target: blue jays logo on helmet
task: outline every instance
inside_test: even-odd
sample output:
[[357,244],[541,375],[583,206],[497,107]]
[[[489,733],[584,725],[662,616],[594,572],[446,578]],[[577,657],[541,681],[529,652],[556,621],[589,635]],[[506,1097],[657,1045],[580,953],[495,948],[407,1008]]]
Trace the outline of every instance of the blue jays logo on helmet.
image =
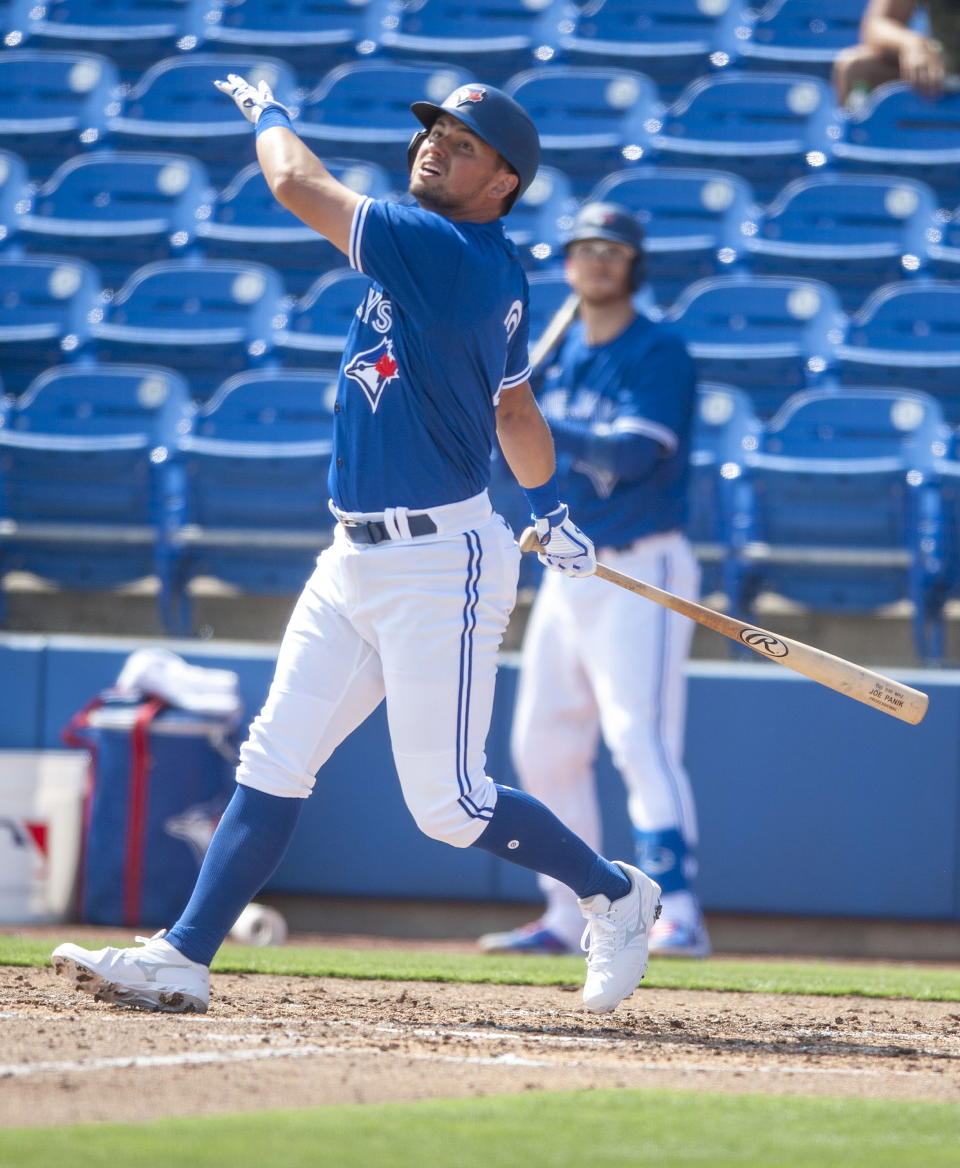
[[344,374],[359,384],[365,393],[373,412],[375,412],[385,387],[391,382],[399,378],[398,364],[393,353],[393,343],[391,339],[384,339],[377,345],[354,356],[344,370]]
[[456,106],[456,107],[478,103],[483,100],[486,92],[485,87],[470,85],[466,85],[454,92],[444,103],[445,106]]

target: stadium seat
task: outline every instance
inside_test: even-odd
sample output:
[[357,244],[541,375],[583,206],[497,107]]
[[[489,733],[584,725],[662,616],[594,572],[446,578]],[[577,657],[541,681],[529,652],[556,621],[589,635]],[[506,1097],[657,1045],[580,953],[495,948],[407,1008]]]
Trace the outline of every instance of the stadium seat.
[[942,608],[946,589],[942,503],[935,467],[947,432],[939,405],[929,396],[908,390],[883,388],[844,392],[817,391],[795,394],[763,430],[758,450],[747,458],[750,508],[739,531],[743,586],[736,608],[745,615],[759,591],[770,591],[819,612],[873,612],[905,599],[913,602],[915,650],[922,661],[939,662],[943,652]]
[[34,49],[55,49],[99,53],[117,64],[122,81],[131,82],[154,61],[166,56],[197,49],[203,41],[205,26],[204,15],[211,6],[211,0],[42,0],[12,0],[5,44]]
[[18,230],[22,212],[31,194],[27,165],[17,154],[4,150],[0,150],[0,248],[7,249]]
[[[297,296],[303,295],[320,274],[346,262],[343,253],[281,205],[269,189],[257,162],[242,169],[217,196],[195,229],[208,259],[249,260],[268,264],[280,272],[288,292]],[[359,193],[382,198],[390,195],[390,180],[385,170],[374,163],[359,160],[323,159],[327,170],[342,183]]]
[[526,267],[535,269],[545,264],[555,263],[561,253],[564,234],[571,227],[577,204],[568,178],[562,172],[551,167],[541,167],[532,183],[514,205],[505,221],[507,233],[517,246]]
[[835,349],[845,335],[846,318],[831,287],[815,280],[736,275],[702,280],[690,286],[663,316],[682,336],[696,362],[701,380],[718,381],[748,390],[756,412],[763,418],[776,410],[790,394],[828,380],[833,370]]
[[299,371],[257,371],[240,374],[224,382],[198,413],[195,429],[178,441],[179,460],[183,463],[187,495],[185,522],[175,539],[184,552],[186,583],[200,575],[213,577],[250,592],[296,594],[304,585],[318,551],[331,541],[334,521],[328,506],[327,478],[332,444],[332,410],[337,380]]
[[320,276],[290,310],[279,317],[273,336],[275,351],[286,368],[321,369],[335,373],[338,369],[349,329],[370,285],[368,277],[346,266],[341,266]]
[[764,6],[740,12],[743,32],[736,40],[736,65],[741,68],[814,74],[829,80],[835,58],[839,51],[859,42],[859,28],[866,0],[832,0],[828,5],[819,0],[770,0]]
[[751,184],[758,199],[768,202],[787,181],[802,176],[827,163],[840,116],[829,84],[814,75],[737,72],[699,78],[690,83],[663,115],[663,127],[650,138],[655,162],[662,165],[717,168],[737,172]]
[[564,60],[573,64],[633,69],[650,76],[665,99],[671,100],[691,78],[728,64],[735,51],[735,30],[742,22],[741,6],[732,0],[595,0],[573,8],[556,41]]
[[106,121],[111,146],[139,149],[162,149],[172,147],[201,159],[217,186],[229,181],[242,165],[255,160],[254,137],[246,120],[238,116],[236,106],[213,86],[213,81],[232,71],[255,83],[266,79],[278,101],[293,105],[296,79],[290,67],[279,59],[262,56],[236,57],[229,60],[214,54],[197,54],[179,58],[163,58],[145,71],[122,101],[122,107]]
[[960,203],[960,92],[951,93],[936,100],[926,99],[904,83],[894,82],[880,86],[870,94],[863,104],[843,121],[844,135],[832,144],[832,163],[838,169],[862,172],[888,172],[928,183],[937,192],[941,206],[952,207]]
[[21,156],[27,164],[32,179],[44,179],[69,155],[94,146],[102,141],[108,106],[114,98],[120,80],[116,68],[107,58],[95,54],[25,50],[5,50],[0,56],[0,135],[5,147]]
[[659,117],[661,108],[655,84],[642,74],[627,70],[555,65],[527,70],[513,76],[504,87],[528,112],[539,130],[542,162],[560,169],[571,178],[576,196],[583,196],[596,184],[597,176],[646,157],[652,119]]
[[90,325],[89,314],[99,308],[101,290],[97,273],[89,264],[71,257],[38,256],[34,257],[0,257],[0,362],[6,391],[15,395],[22,393],[36,376],[48,367],[79,358],[88,348]]
[[529,307],[528,311],[530,349],[535,348],[538,340],[557,311],[571,293],[562,269],[556,268],[529,274]]
[[300,83],[308,88],[314,87],[331,68],[369,54],[375,51],[380,19],[387,0],[227,0],[210,0],[207,32],[207,48],[231,58],[236,54],[267,52],[287,62],[295,72]]
[[155,576],[159,583],[159,614],[165,632],[185,632],[176,604],[177,551],[168,538],[182,511],[182,487],[174,461],[175,441],[192,423],[187,385],[171,370],[138,365],[105,368],[93,365],[51,368],[39,376],[11,410],[7,426],[0,428],[0,574],[25,570],[62,588],[100,590]]
[[109,362],[137,360],[174,367],[186,378],[196,401],[206,400],[227,375],[260,365],[269,357],[273,324],[282,308],[284,292],[279,275],[269,267],[260,264],[186,260],[157,262],[138,269],[103,309],[102,318],[90,327],[98,359]]
[[859,307],[870,292],[883,283],[922,274],[927,260],[928,234],[936,225],[936,198],[931,188],[921,183],[892,176],[863,176],[822,173],[790,183],[755,221],[745,220],[741,246],[750,258],[750,269],[756,274],[805,276],[829,282],[839,293],[843,307],[849,312]]
[[346,155],[375,161],[387,170],[395,187],[405,190],[407,185],[407,146],[419,124],[410,111],[411,103],[418,100],[441,102],[457,87],[475,79],[466,70],[447,65],[411,64],[377,61],[363,61],[334,68],[303,102],[301,119],[297,126],[298,132],[321,157]]
[[755,216],[752,190],[743,178],[728,172],[650,166],[616,172],[599,182],[588,198],[623,204],[635,212],[645,231],[646,273],[656,301],[662,305],[672,304],[684,287],[698,279],[735,271],[742,256],[741,225]]
[[960,206],[955,212],[943,211],[938,212],[936,226],[930,230],[926,250],[926,266],[928,274],[934,277],[950,279],[960,275]]
[[105,286],[117,289],[138,267],[148,262],[186,255],[195,243],[197,209],[213,196],[204,166],[189,155],[122,153],[99,151],[74,157],[63,163],[35,194],[28,209],[18,219],[21,241],[29,252],[53,251],[80,256],[96,265]]
[[552,58],[557,25],[566,8],[566,0],[479,0],[414,0],[406,3],[389,5],[382,17],[377,36],[380,48],[389,57],[404,60],[431,60],[460,65],[475,72],[478,78],[498,86],[514,73]]
[[876,290],[851,319],[848,337],[836,350],[839,377],[844,385],[905,385],[935,395],[952,425],[960,422],[960,286],[954,282],[929,280],[913,283],[888,284]]

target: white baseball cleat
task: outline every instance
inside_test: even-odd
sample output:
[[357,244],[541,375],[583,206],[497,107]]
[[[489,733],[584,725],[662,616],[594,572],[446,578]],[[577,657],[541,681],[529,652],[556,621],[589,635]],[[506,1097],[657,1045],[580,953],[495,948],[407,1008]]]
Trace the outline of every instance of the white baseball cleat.
[[631,888],[628,894],[612,902],[602,893],[578,902],[586,920],[581,946],[586,951],[587,973],[582,1000],[588,1010],[595,1013],[612,1012],[622,1000],[631,994],[643,977],[647,969],[650,930],[660,914],[660,886],[638,869],[623,862],[615,861],[630,880]]
[[136,937],[141,948],[106,948],[96,951],[87,950],[71,943],[60,945],[51,954],[55,974],[69,978],[77,990],[94,995],[95,1000],[147,1010],[169,1012],[206,1012],[209,998],[209,969],[204,965],[191,961],[164,939],[163,930],[151,938]]

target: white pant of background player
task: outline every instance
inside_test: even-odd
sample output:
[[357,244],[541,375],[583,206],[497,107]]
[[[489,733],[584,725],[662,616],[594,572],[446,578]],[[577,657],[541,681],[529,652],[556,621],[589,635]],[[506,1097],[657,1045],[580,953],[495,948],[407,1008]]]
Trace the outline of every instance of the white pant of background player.
[[[548,806],[591,846],[600,851],[602,830],[593,766],[601,733],[626,786],[629,814],[635,829],[646,832],[677,829],[692,852],[698,841],[697,815],[688,777],[682,763],[686,697],[685,667],[693,632],[693,622],[598,578],[571,579],[546,571],[527,624],[512,736],[513,762],[523,788]],[[687,540],[679,531],[647,537],[622,550],[597,547],[598,560],[612,568],[693,600],[698,596],[699,568]],[[572,948],[578,947],[584,921],[571,890],[543,875],[538,879],[548,902],[542,924]],[[700,911],[692,894],[680,892],[663,897],[663,917],[691,924]]]

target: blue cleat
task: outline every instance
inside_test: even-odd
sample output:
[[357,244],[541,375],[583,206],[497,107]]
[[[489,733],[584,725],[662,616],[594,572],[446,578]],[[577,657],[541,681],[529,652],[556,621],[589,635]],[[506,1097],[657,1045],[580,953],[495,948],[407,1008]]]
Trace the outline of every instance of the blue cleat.
[[711,954],[711,944],[703,919],[699,918],[694,924],[683,923],[661,917],[651,929],[649,947],[650,956],[670,956],[692,958],[705,958]]
[[478,939],[478,946],[486,953],[513,953],[535,955],[565,955],[575,952],[560,937],[544,926],[541,919],[509,931],[485,934]]

